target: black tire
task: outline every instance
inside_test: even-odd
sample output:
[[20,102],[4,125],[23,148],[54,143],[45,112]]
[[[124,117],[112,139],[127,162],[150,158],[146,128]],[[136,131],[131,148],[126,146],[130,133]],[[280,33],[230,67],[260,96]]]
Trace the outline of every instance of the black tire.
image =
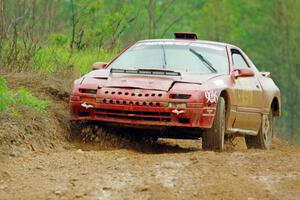
[[224,148],[224,144],[225,126],[225,112],[226,110],[225,105],[225,101],[223,97],[220,97],[217,106],[216,110],[216,114],[214,118],[213,124],[211,128],[203,131],[202,140],[202,146],[203,150],[209,150],[221,152]]
[[81,124],[79,122],[75,121],[70,121],[69,128],[69,134],[68,138],[72,140],[75,139],[79,137],[81,133]]
[[269,149],[271,149],[272,145],[273,132],[274,128],[274,119],[273,112],[271,109],[268,115],[263,115],[261,122],[261,126],[257,136],[245,136],[245,140],[246,142],[247,148]]

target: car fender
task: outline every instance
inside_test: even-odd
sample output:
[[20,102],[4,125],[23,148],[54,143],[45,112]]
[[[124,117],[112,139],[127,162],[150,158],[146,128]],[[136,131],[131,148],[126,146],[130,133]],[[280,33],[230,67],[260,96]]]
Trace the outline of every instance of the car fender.
[[262,110],[263,114],[268,114],[270,110],[274,99],[277,99],[278,103],[276,110],[278,111],[274,114],[277,116],[281,115],[281,97],[279,88],[277,87],[272,79],[268,77],[261,76],[260,79],[259,78],[263,90],[263,94],[264,100],[262,103]]

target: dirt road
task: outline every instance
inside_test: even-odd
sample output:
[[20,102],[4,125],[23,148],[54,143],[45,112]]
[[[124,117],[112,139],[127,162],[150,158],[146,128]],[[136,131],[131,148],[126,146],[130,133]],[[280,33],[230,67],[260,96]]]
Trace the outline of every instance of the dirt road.
[[249,200],[256,199],[300,199],[300,148],[294,148],[276,147],[271,151],[253,150],[246,150],[240,146],[223,153],[206,152],[201,150],[199,141],[160,140],[154,143],[132,148],[123,148],[103,149],[97,144],[72,143],[69,149],[51,153],[42,152],[30,153],[20,157],[11,157],[1,164],[0,171],[0,199],[138,199],[245,199]]

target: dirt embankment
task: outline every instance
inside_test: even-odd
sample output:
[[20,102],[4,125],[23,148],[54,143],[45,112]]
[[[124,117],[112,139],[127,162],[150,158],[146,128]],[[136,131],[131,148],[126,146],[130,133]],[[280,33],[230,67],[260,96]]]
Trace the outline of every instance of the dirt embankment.
[[67,76],[66,73],[51,77],[38,73],[34,74],[27,72],[21,73],[2,73],[6,80],[9,87],[15,92],[20,86],[23,86],[30,90],[33,94],[39,98],[49,102],[47,114],[39,114],[25,107],[17,106],[17,110],[20,115],[19,117],[13,116],[6,113],[0,113],[0,157],[13,156],[18,156],[25,152],[32,151],[47,151],[56,150],[68,146],[65,139],[69,134],[69,125],[68,104],[69,94],[71,87],[72,76]]
[[55,77],[48,77],[38,74],[21,73],[23,74],[5,74],[8,84],[14,90],[22,84],[32,91],[34,95],[49,102],[49,110],[47,115],[42,116],[23,110],[21,119],[10,118],[0,115],[0,199],[245,199],[249,200],[258,199],[300,199],[300,148],[290,146],[276,138],[272,151],[246,150],[243,139],[235,140],[233,145],[228,145],[227,150],[223,153],[206,152],[201,150],[201,140],[136,140],[130,133],[121,137],[100,129],[94,130],[92,135],[91,127],[87,127],[83,130],[81,140],[70,140],[70,131],[68,125],[68,100],[72,79],[68,74],[62,74]]

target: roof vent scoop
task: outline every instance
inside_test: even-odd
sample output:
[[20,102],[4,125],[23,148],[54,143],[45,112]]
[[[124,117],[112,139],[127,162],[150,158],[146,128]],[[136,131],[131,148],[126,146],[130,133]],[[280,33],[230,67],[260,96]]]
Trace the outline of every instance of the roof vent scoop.
[[198,38],[196,33],[190,32],[176,32],[175,34],[174,32],[175,39],[183,39],[192,40],[196,40]]

